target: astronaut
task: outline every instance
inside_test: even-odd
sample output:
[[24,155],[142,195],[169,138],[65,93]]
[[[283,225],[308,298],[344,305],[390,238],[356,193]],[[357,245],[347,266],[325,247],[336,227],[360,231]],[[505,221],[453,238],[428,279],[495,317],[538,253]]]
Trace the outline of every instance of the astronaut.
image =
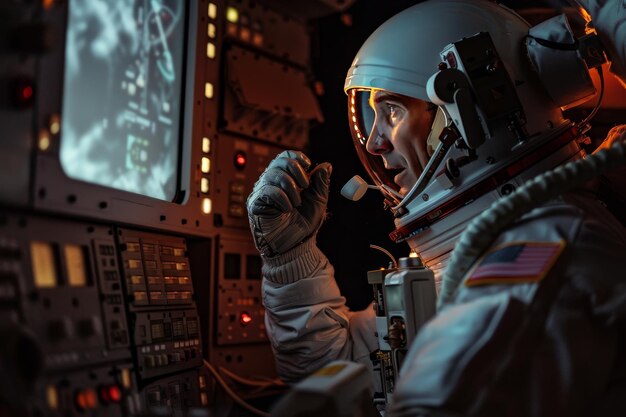
[[[394,240],[405,241],[435,274],[440,285],[438,314],[420,330],[405,359],[388,414],[398,416],[439,415],[575,416],[580,415],[626,415],[626,282],[620,257],[626,254],[626,229],[613,213],[624,213],[600,172],[624,162],[624,148],[587,156],[581,144],[585,142],[586,120],[576,123],[564,118],[561,108],[594,96],[580,53],[579,42],[562,16],[533,29],[513,11],[489,1],[431,0],[412,7],[391,18],[369,37],[356,56],[345,80],[351,130],[357,153],[395,217]],[[247,200],[251,229],[263,261],[263,293],[267,326],[281,377],[293,383],[334,359],[351,359],[371,367],[370,353],[377,349],[373,309],[349,312],[335,282],[333,268],[314,241],[324,219],[332,168],[327,162],[314,166],[302,152],[284,151],[267,167]],[[611,60],[611,72],[626,81],[626,5],[620,1],[589,0],[583,3]],[[607,141],[620,143],[626,140],[626,128],[615,128]]]

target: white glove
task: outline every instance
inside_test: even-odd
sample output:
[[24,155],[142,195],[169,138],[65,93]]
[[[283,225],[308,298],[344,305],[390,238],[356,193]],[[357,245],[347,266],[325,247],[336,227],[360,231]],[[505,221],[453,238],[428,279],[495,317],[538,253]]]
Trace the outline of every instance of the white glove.
[[329,163],[321,163],[309,172],[312,162],[300,151],[284,151],[272,161],[256,183],[247,201],[247,206],[250,224],[257,249],[265,258],[283,254],[316,234],[325,217],[330,178],[332,168]]
[[576,0],[589,14],[592,19],[592,23],[604,45],[611,61],[610,71],[619,78],[623,85],[626,87],[626,3],[622,0]]

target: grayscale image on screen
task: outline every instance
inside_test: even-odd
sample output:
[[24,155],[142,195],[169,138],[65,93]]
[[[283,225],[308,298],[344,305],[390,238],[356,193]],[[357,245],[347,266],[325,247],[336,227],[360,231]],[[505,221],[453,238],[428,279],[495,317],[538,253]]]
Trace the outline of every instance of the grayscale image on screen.
[[177,165],[179,146],[184,29],[184,0],[75,0],[69,2],[69,19],[66,44],[61,146],[60,153],[61,164],[66,174],[72,178],[169,201],[174,199],[177,189]]

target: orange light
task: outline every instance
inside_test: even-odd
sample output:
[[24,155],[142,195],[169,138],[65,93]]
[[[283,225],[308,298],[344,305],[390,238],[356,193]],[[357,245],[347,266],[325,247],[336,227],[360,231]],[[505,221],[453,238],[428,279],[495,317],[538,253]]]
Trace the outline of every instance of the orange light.
[[79,391],[76,395],[75,401],[78,408],[82,410],[93,409],[97,406],[97,399],[96,392],[92,389],[86,389],[82,391]]
[[251,35],[250,30],[246,28],[241,28],[240,33],[240,37],[242,40],[247,42],[250,41]]
[[252,318],[247,312],[242,312],[240,315],[240,323],[245,326],[252,322],[253,319]]

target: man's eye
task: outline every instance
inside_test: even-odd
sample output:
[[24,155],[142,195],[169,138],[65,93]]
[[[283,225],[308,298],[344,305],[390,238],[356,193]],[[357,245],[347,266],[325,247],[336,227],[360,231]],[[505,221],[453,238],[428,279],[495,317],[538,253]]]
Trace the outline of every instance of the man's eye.
[[393,104],[387,104],[387,111],[390,119],[397,119],[400,115],[400,108],[397,106]]

